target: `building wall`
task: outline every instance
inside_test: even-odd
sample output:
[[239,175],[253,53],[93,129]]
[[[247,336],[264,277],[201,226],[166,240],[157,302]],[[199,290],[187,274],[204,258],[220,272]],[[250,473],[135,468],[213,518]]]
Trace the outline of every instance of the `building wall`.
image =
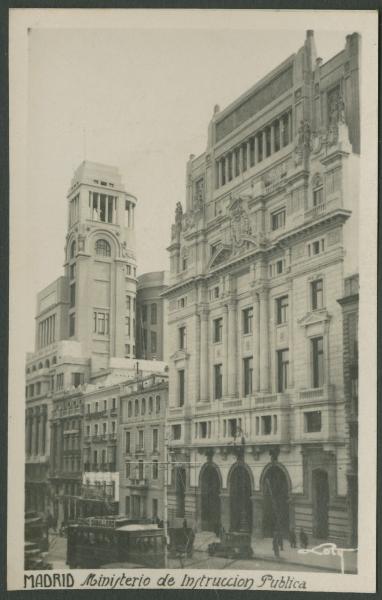
[[165,270],[159,272],[147,273],[138,277],[137,298],[137,321],[136,326],[137,348],[137,357],[149,360],[166,360],[165,355],[166,333],[165,328],[167,305],[167,301],[160,295],[167,289],[168,281],[168,274]]
[[[163,512],[165,444],[165,418],[168,395],[167,375],[153,375],[126,386],[128,390],[121,398],[121,420],[119,432],[119,462],[120,494],[119,513],[135,518],[140,517],[163,519]],[[157,430],[157,446],[154,447],[153,430]],[[143,432],[143,438],[139,436],[139,431]],[[127,435],[131,444],[127,445]],[[141,461],[143,467],[138,467]]]

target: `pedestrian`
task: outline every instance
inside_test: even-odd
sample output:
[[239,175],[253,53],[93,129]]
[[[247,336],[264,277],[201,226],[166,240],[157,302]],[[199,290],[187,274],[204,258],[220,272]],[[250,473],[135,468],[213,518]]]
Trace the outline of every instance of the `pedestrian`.
[[279,559],[280,557],[279,550],[278,537],[276,533],[274,533],[272,544],[273,546],[273,551],[276,558]]
[[296,548],[297,544],[296,537],[294,529],[290,529],[289,533],[289,537],[290,547],[292,548]]
[[280,550],[283,551],[283,536],[281,531],[280,529],[276,532],[278,544]]
[[300,533],[300,543],[301,547],[306,549],[308,545],[308,537],[303,528],[301,528]]

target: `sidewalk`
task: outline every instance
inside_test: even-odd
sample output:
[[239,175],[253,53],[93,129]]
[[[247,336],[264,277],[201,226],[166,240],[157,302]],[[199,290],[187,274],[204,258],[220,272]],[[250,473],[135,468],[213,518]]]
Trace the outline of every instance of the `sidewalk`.
[[[254,558],[280,563],[286,563],[286,570],[287,564],[300,565],[307,567],[313,567],[320,568],[326,571],[335,572],[341,572],[341,557],[337,555],[335,545],[321,540],[311,540],[307,549],[311,552],[300,553],[298,548],[291,548],[288,540],[284,540],[284,550],[280,551],[280,558],[278,559],[274,556],[272,544],[272,538],[252,539],[252,548],[254,552]],[[343,553],[344,573],[357,573],[357,551],[354,552],[346,551]],[[314,547],[314,552],[311,551]]]

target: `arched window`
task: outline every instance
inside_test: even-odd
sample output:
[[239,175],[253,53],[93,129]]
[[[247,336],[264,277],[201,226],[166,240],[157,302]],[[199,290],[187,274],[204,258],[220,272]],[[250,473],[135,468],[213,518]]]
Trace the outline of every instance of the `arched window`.
[[72,260],[75,256],[76,252],[76,243],[77,242],[73,241],[70,248],[70,257]]
[[111,250],[110,245],[107,241],[103,239],[99,239],[98,241],[97,239],[95,246],[96,254],[102,256],[111,256]]
[[32,369],[33,372],[36,371],[36,365],[34,365],[33,364]]
[[132,403],[133,402],[129,401],[128,406],[128,417],[131,417],[132,415]]
[[139,402],[137,398],[135,401],[135,416],[138,416],[139,414]]
[[45,361],[45,368],[49,368],[50,367],[50,363],[48,359]]
[[158,396],[160,395],[156,396],[156,413],[159,413],[160,411],[160,396]]
[[143,398],[141,404],[141,415],[145,415],[146,409],[146,403],[145,398]]
[[152,414],[153,410],[153,399],[150,395],[149,400],[149,414]]
[[38,369],[42,369],[43,367],[43,365],[41,361],[38,366]]
[[56,364],[57,363],[57,359],[55,355],[52,360],[52,364]]

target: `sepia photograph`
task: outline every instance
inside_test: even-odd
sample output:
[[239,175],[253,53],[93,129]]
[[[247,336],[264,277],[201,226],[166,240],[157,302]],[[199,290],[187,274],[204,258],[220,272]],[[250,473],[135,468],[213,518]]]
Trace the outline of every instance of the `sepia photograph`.
[[8,580],[11,589],[165,587],[184,589],[241,589],[372,592],[375,588],[377,147],[377,13],[372,11],[309,11],[12,9],[10,15],[11,230],[9,444],[9,509]]

